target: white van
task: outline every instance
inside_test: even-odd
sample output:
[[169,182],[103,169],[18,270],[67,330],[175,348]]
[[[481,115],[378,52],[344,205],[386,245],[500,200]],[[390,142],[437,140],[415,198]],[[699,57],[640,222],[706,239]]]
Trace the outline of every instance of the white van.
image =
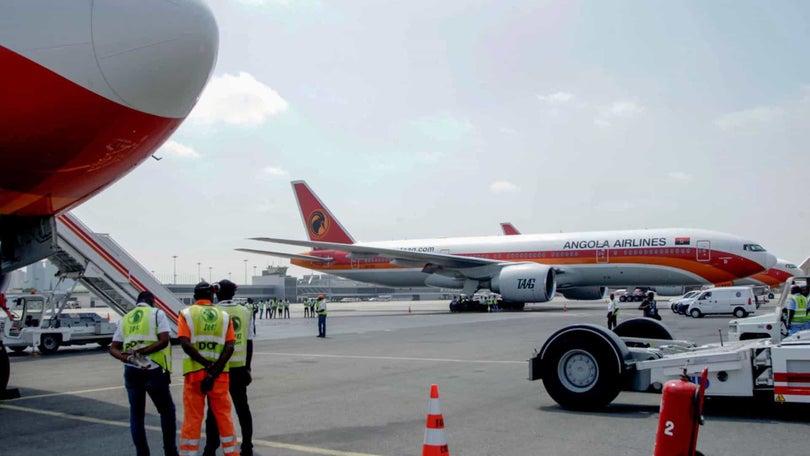
[[743,318],[750,314],[755,313],[756,309],[755,301],[752,288],[744,286],[735,286],[731,287],[721,287],[705,290],[691,300],[686,313],[695,318],[699,318],[707,314],[732,314],[738,318]]

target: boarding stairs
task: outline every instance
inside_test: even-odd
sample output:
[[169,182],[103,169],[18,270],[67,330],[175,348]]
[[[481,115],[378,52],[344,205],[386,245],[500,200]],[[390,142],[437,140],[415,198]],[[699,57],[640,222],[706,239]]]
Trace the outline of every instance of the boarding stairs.
[[154,294],[156,307],[164,310],[171,321],[173,334],[176,334],[176,326],[177,316],[184,306],[179,299],[107,234],[94,233],[75,216],[69,212],[56,216],[57,252],[48,259],[60,270],[59,275],[79,281],[112,309],[123,316],[134,307],[137,296],[140,292],[148,290]]

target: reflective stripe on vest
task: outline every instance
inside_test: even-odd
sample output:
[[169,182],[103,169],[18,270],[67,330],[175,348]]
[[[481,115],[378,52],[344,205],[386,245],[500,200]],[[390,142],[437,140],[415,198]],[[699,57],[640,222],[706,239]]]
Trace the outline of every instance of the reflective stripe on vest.
[[793,297],[795,300],[797,305],[795,313],[792,321],[799,323],[803,322],[810,321],[810,317],[806,316],[807,304],[807,298],[800,294],[798,295],[794,295]]
[[247,353],[248,327],[250,323],[251,319],[248,309],[241,305],[231,305],[217,306],[228,314],[233,324],[236,340],[234,348],[234,352],[229,361],[230,368],[242,367],[246,365]]
[[[123,318],[123,328],[124,342],[123,340],[124,351],[131,352],[149,346],[158,341],[157,326],[157,309],[143,306],[138,306],[128,313]],[[169,344],[163,349],[157,352],[149,354],[148,357],[166,371],[171,372],[171,345]]]
[[[193,347],[206,359],[212,362],[216,362],[223,351],[229,320],[228,314],[211,305],[195,305],[181,310],[181,314],[185,320],[191,334],[190,341]],[[204,369],[204,366],[184,354],[183,365],[183,375]],[[229,368],[227,364],[222,372],[228,372]]]

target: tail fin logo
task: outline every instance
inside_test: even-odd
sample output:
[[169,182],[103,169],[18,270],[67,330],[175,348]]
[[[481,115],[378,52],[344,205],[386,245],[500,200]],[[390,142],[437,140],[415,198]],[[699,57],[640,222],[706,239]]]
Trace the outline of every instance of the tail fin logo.
[[312,212],[308,218],[308,226],[310,234],[313,238],[322,239],[328,232],[331,224],[330,219],[322,212],[318,210]]

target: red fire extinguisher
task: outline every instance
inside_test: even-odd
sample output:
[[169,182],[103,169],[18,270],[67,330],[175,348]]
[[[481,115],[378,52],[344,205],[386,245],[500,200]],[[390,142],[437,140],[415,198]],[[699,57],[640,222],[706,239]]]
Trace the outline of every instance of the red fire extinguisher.
[[700,454],[696,449],[698,426],[703,422],[702,415],[703,401],[707,384],[708,368],[703,369],[699,385],[690,382],[684,371],[684,375],[678,380],[671,380],[664,385],[660,410],[659,421],[653,456],[695,456]]

